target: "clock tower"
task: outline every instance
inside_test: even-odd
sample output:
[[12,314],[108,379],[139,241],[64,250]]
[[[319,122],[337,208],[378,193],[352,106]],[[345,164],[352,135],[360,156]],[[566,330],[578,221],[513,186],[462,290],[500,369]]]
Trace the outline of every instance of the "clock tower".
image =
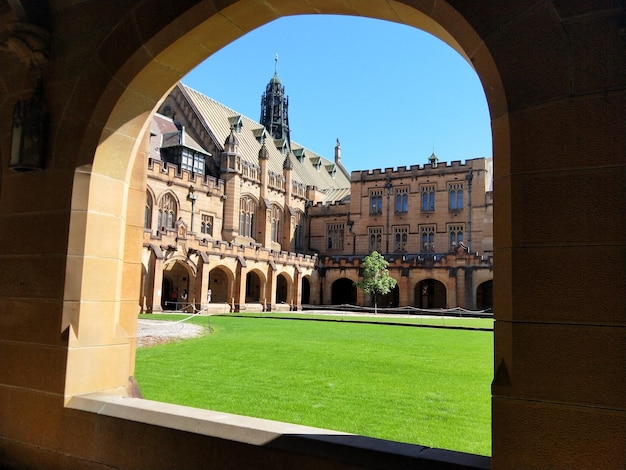
[[260,122],[268,131],[272,136],[274,140],[283,141],[287,143],[287,147],[290,151],[290,139],[288,115],[288,97],[285,96],[284,88],[277,74],[277,68],[278,54],[275,57],[275,71],[274,75],[267,85],[265,93],[263,93],[261,101],[261,113]]

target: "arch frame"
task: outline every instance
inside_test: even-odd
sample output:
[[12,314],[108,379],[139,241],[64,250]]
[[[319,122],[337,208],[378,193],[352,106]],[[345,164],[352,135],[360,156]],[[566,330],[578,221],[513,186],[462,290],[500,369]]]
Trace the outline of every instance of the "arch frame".
[[[623,398],[617,395],[623,388],[623,323],[623,296],[609,294],[623,291],[624,272],[593,264],[623,249],[623,217],[610,224],[611,213],[624,214],[623,202],[608,201],[600,208],[584,204],[622,186],[623,142],[611,135],[623,136],[624,84],[613,71],[626,54],[617,29],[619,10],[578,5],[561,8],[553,2],[519,3],[489,12],[471,11],[461,2],[424,2],[415,8],[407,2],[359,2],[357,7],[333,0],[320,7],[291,2],[269,1],[255,4],[256,17],[243,10],[252,4],[244,1],[221,8],[207,0],[166,13],[152,25],[141,1],[133,10],[121,8],[106,17],[100,4],[93,11],[79,10],[86,16],[80,24],[99,24],[106,35],[94,30],[95,49],[87,45],[81,53],[59,50],[59,62],[87,64],[75,75],[61,67],[50,72],[59,96],[51,98],[54,115],[49,172],[15,177],[2,168],[2,194],[17,194],[23,183],[63,184],[47,206],[69,214],[69,228],[47,248],[64,260],[65,283],[60,288],[51,286],[49,298],[62,299],[61,331],[68,336],[66,379],[61,387],[64,400],[87,391],[124,388],[133,365],[134,278],[139,278],[138,253],[133,241],[138,233],[136,208],[145,197],[132,155],[151,109],[166,92],[162,76],[173,82],[198,63],[198,55],[176,54],[183,48],[211,53],[246,31],[278,17],[299,13],[354,13],[418,25],[423,15],[438,19],[435,36],[451,31],[480,75],[491,110],[498,195],[495,242],[497,288],[496,369],[494,384],[494,467],[504,468],[515,462],[533,463],[529,448],[579,465],[609,454],[612,433],[622,438]],[[587,313],[593,305],[573,287],[560,287],[541,270],[528,274],[525,266],[538,266],[545,257],[579,274],[583,284],[601,275],[610,280],[600,293],[603,303],[593,317]],[[533,277],[557,289],[551,300],[544,292],[529,301],[519,294]],[[4,116],[21,93],[10,80],[3,79],[1,105]],[[520,195],[529,184],[544,189],[538,204],[522,203]],[[617,57],[616,66],[585,56],[601,44],[608,57]],[[573,195],[568,201],[556,201],[543,178],[558,183],[554,186]],[[585,149],[597,145],[604,139],[602,163],[584,157]],[[591,261],[582,266],[570,261],[578,247],[584,246]],[[92,374],[92,368],[103,370],[109,363],[124,364],[108,378]],[[108,226],[110,243],[97,247],[95,231]],[[551,126],[555,139],[538,139],[544,122],[563,122]],[[598,347],[606,353],[601,357],[592,354],[574,367],[579,351],[592,352]],[[110,282],[98,286],[91,273],[111,274]],[[538,442],[534,437],[539,424],[553,430]],[[568,152],[557,151],[567,141],[586,143]],[[593,114],[596,122],[572,124],[572,119]],[[579,376],[589,377],[567,393],[562,390]],[[590,215],[584,222],[572,214],[572,205]],[[7,149],[8,126],[1,124],[2,148]],[[57,28],[65,44],[71,44],[72,34]],[[28,220],[29,202],[15,211]],[[564,427],[589,430],[576,437]],[[525,349],[538,352],[533,362],[524,355]],[[546,351],[548,341],[563,347]],[[94,325],[100,320],[105,327],[98,333]],[[604,434],[591,422],[603,422]],[[556,435],[565,436],[566,442],[554,442]],[[107,153],[117,162],[102,162]],[[112,194],[108,201],[98,200],[102,194]],[[583,230],[596,226],[605,227],[604,231]],[[531,70],[531,75],[517,74],[518,70]],[[465,19],[454,25],[462,11]],[[597,76],[583,77],[591,69]],[[17,264],[7,257],[6,266]],[[95,96],[96,104],[84,97]],[[559,302],[568,308],[555,309]]]

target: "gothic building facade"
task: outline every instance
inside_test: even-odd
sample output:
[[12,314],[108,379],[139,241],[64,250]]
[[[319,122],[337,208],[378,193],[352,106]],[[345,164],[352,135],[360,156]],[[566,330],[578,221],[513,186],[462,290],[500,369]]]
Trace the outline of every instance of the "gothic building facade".
[[142,156],[148,160],[141,303],[146,312],[183,308],[193,311],[296,310],[305,305],[349,304],[368,305],[373,301],[355,289],[363,257],[375,250],[383,253],[390,263],[390,271],[398,286],[378,304],[395,307],[440,308],[463,307],[470,309],[491,308],[492,250],[491,160],[483,158],[440,165],[434,151],[427,165],[349,172],[341,163],[341,147],[338,139],[332,161],[290,140],[288,99],[280,79],[275,72],[262,96],[260,124],[179,83],[169,94],[151,121],[150,137]]

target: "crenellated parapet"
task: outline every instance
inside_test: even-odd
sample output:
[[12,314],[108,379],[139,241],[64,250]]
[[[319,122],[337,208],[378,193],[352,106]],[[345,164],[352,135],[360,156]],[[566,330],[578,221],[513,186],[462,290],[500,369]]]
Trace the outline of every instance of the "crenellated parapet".
[[458,172],[484,168],[484,158],[476,158],[463,161],[457,161],[437,163],[427,163],[423,165],[400,166],[396,168],[390,167],[382,169],[357,170],[351,173],[351,181],[354,182],[384,179],[388,177],[392,179],[399,178],[408,178],[417,179],[418,177]]
[[[492,257],[482,256],[477,253],[468,252],[461,248],[458,251],[446,253],[396,253],[384,255],[385,260],[389,263],[388,269],[409,268],[444,268],[448,269],[465,268],[475,268],[492,269]],[[344,256],[339,255],[335,256],[320,256],[318,266],[326,268],[336,268],[343,269],[360,267],[366,255],[351,255]]]
[[318,202],[310,206],[309,207],[309,216],[333,216],[346,215],[350,208],[350,205],[342,202],[336,201],[338,202],[326,203]]
[[170,186],[174,184],[187,187],[193,185],[196,191],[204,191],[209,195],[223,196],[224,192],[224,181],[208,175],[203,175],[185,170],[181,170],[178,166],[159,160],[148,158],[148,177],[165,181]]
[[162,253],[174,253],[188,257],[191,253],[204,255],[210,257],[223,259],[228,258],[238,258],[251,261],[272,263],[289,266],[299,266],[305,268],[313,268],[317,262],[317,254],[312,255],[271,249],[264,247],[257,243],[240,244],[209,238],[200,234],[185,232],[183,236],[175,230],[167,230],[154,233],[144,231],[144,246],[158,247]]

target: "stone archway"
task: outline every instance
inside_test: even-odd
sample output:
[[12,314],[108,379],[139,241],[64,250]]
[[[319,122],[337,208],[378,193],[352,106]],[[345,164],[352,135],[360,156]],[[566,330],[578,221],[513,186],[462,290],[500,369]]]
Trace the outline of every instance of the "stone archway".
[[[349,3],[331,0],[315,6],[307,2],[214,2],[201,0],[159,12],[159,22],[146,13],[146,2],[106,7],[106,2],[55,4],[55,26],[52,34],[59,47],[45,76],[53,114],[47,169],[38,173],[11,177],[2,165],[2,216],[21,223],[21,240],[2,252],[4,267],[28,280],[3,297],[3,308],[27,308],[30,314],[20,316],[20,327],[2,335],[8,362],[21,360],[20,380],[3,382],[16,398],[22,391],[51,405],[40,407],[51,426],[60,429],[75,422],[50,397],[69,397],[92,391],[124,388],[133,367],[137,295],[133,288],[139,278],[138,234],[144,197],[140,167],[133,162],[150,112],[172,84],[206,56],[250,30],[277,17],[302,13],[349,13],[402,22],[457,41],[480,75],[491,110],[496,166],[496,226],[494,243],[496,288],[495,379],[493,384],[494,468],[545,466],[545,455],[573,467],[609,457],[623,426],[623,296],[624,274],[621,265],[603,262],[622,248],[624,199],[605,197],[623,189],[623,146],[624,124],[622,12],[616,1],[603,6],[593,2],[495,2],[483,5],[460,1],[419,2],[366,0]],[[3,67],[1,92],[3,156],[7,154],[11,106],[29,90],[14,89],[23,69]],[[27,357],[43,357],[41,344],[10,335],[30,328],[33,323],[43,326],[39,340],[46,343],[46,361],[25,362]],[[56,221],[58,235],[37,244],[43,217]],[[35,437],[27,445],[39,449],[42,443],[69,460],[67,446]],[[580,286],[591,285],[602,278],[592,299]],[[17,400],[32,418],[36,422],[40,412]],[[531,297],[526,293],[539,282],[544,288]],[[27,194],[22,191],[25,184],[42,189]],[[1,228],[2,239],[10,239],[10,228]],[[44,366],[53,380],[41,381]],[[67,427],[67,434],[79,433],[77,425]],[[535,431],[540,427],[545,430],[539,443]],[[103,422],[93,416],[91,430]],[[589,54],[601,45],[604,54]],[[15,429],[9,423],[4,438]],[[576,255],[583,247],[585,259]]]
[[416,284],[414,291],[415,295],[415,305],[417,308],[430,309],[442,309],[446,308],[447,299],[446,288],[443,283],[434,279],[425,279]]
[[309,279],[306,275],[305,277],[302,278],[302,292],[301,303],[304,304],[310,304],[310,300],[311,287]]
[[[119,377],[132,375],[134,352],[131,343],[136,306],[122,298],[122,285],[132,285],[138,277],[138,256],[130,247],[134,246],[144,221],[145,189],[142,177],[143,151],[147,146],[149,117],[171,86],[192,68],[224,45],[251,30],[285,14],[283,2],[272,0],[255,6],[262,14],[250,16],[250,5],[238,2],[223,8],[204,9],[209,2],[199,2],[168,22],[166,13],[158,24],[146,24],[142,36],[128,35],[127,31],[135,31],[137,22],[145,24],[132,12],[117,11],[108,38],[126,39],[114,47],[106,40],[85,59],[93,62],[84,67],[85,74],[76,76],[78,82],[70,88],[77,91],[64,97],[67,108],[81,110],[85,105],[84,94],[79,92],[87,87],[91,95],[102,99],[83,111],[72,113],[77,119],[60,128],[59,137],[76,142],[75,149],[64,153],[76,155],[69,230],[71,252],[67,261],[66,288],[63,329],[73,328],[74,336],[70,335],[71,355],[78,358],[93,345],[76,339],[80,328],[89,324],[79,320],[86,305],[81,299],[110,298],[105,311],[113,329],[121,321],[129,332],[128,351],[131,357],[126,373],[120,373]],[[482,78],[492,116],[506,116],[506,103],[498,72],[486,46],[466,19],[444,1],[422,10],[395,1],[392,8],[394,21],[424,30],[440,38],[473,64]],[[319,9],[303,2],[292,3],[287,14],[344,13],[389,20],[390,4],[382,0],[371,0],[352,5],[346,11],[344,1],[332,0]],[[110,362],[106,357],[111,353],[120,354],[119,339],[94,338],[104,364]],[[494,126],[494,144],[500,155],[508,157],[508,125]],[[71,379],[66,382],[66,394],[90,390],[89,383],[100,383],[95,366],[92,378],[84,378],[76,389]],[[104,292],[101,285],[82,281],[94,277],[94,273],[105,274],[109,281]],[[106,232],[111,240],[119,240],[117,245],[97,243],[102,232]],[[99,72],[94,76],[88,75],[91,70]],[[243,23],[238,27],[232,27],[239,21]],[[224,15],[230,19],[224,25]],[[75,134],[83,138],[76,141]],[[113,381],[111,387],[120,386]]]
[[230,303],[232,299],[233,281],[233,276],[224,269],[218,265],[209,272],[209,287],[211,290],[211,303]]
[[397,283],[387,294],[381,295],[377,295],[377,306],[380,308],[393,308],[399,306],[400,290],[399,286]]
[[493,309],[493,281],[489,280],[482,283],[477,287],[476,296],[476,306],[478,310],[489,310]]
[[333,282],[331,289],[331,304],[336,305],[347,304],[356,305],[356,288],[353,280],[346,278],[342,278]]
[[278,274],[277,278],[276,291],[276,304],[284,303],[288,303],[289,286],[289,282],[287,278],[284,274]]
[[261,296],[262,292],[262,280],[259,274],[255,271],[251,271],[246,274],[245,297],[245,303],[255,303],[260,302],[263,300]]

